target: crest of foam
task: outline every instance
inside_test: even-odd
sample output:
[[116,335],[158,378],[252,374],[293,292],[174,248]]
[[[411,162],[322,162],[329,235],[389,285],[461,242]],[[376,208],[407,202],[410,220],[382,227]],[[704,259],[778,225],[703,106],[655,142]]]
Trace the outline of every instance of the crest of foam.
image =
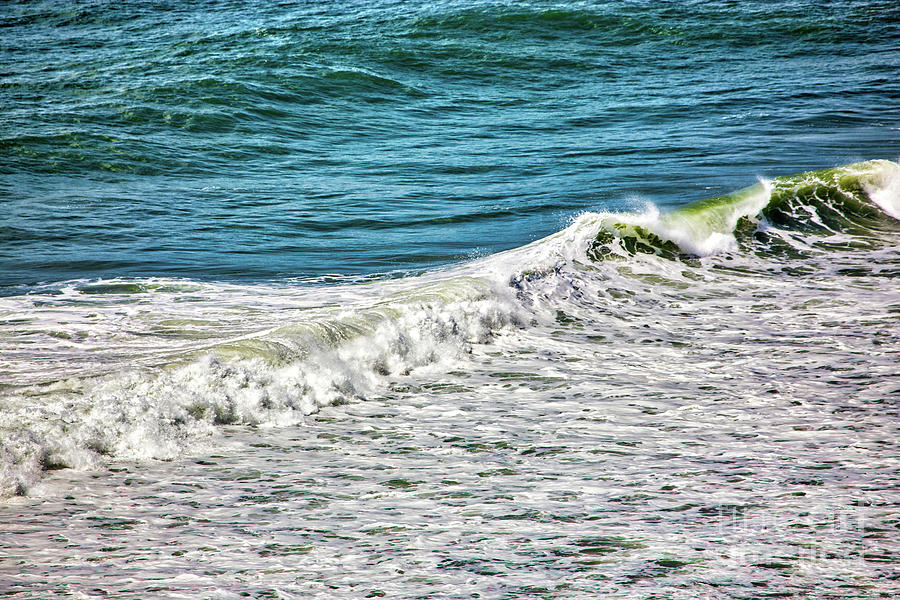
[[887,214],[893,218],[900,220],[900,164],[888,161],[882,161],[885,166],[873,182],[863,182],[864,189],[871,200],[875,203]]
[[756,218],[767,204],[771,196],[771,182],[760,179],[760,184],[744,191],[697,208],[662,212],[655,204],[647,202],[641,211],[636,213],[601,213],[591,215],[591,221],[599,226],[594,231],[595,236],[601,229],[611,233],[635,234],[637,227],[666,241],[674,242],[684,253],[704,257],[734,250],[737,244],[734,232],[739,220],[744,217]]

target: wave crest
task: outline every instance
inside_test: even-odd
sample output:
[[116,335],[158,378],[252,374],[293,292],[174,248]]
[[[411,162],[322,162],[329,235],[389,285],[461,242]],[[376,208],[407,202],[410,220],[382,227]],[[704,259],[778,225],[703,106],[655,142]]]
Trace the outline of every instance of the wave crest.
[[[768,232],[773,227],[788,231],[801,231],[816,234],[847,233],[867,239],[883,230],[896,230],[900,204],[900,164],[885,160],[875,160],[762,181],[758,185],[727,195],[700,201],[668,213],[662,213],[653,205],[642,213],[608,214],[599,215],[600,230],[588,249],[589,256],[596,260],[639,253],[656,254],[670,259],[708,256],[737,250],[764,227]],[[765,254],[765,244],[751,249]],[[764,242],[770,238],[759,237],[758,241]]]

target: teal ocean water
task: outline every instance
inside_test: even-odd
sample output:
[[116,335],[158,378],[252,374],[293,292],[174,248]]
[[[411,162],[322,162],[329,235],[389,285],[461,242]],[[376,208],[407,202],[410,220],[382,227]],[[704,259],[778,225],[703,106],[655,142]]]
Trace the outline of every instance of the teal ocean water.
[[129,2],[27,0],[0,6],[0,594],[16,598],[643,598],[888,598],[900,594],[897,419],[900,375],[900,6],[888,1],[478,2]]
[[874,158],[897,159],[897,9],[893,2],[620,2],[568,3],[524,2],[326,3],[214,2],[196,6],[177,2],[13,2],[2,11],[2,198],[4,209],[0,283],[9,294],[31,285],[75,279],[164,276],[252,282],[414,272],[521,245],[560,229],[578,211],[622,209],[637,197],[667,207],[751,185],[758,176],[782,175]]

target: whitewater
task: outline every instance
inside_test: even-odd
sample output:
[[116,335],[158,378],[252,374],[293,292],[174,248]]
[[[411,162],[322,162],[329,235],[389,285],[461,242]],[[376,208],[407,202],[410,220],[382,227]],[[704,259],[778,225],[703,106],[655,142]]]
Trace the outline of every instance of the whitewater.
[[[181,280],[143,279],[67,282],[42,292],[2,298],[3,352],[4,388],[2,489],[9,511],[33,505],[37,512],[6,516],[9,591],[26,596],[77,590],[89,561],[104,562],[103,588],[124,596],[154,593],[226,598],[268,589],[276,597],[374,595],[465,597],[477,593],[571,598],[607,592],[645,598],[663,577],[668,597],[732,597],[760,587],[848,596],[892,589],[893,524],[897,466],[895,441],[898,352],[896,275],[898,259],[898,164],[882,160],[763,181],[751,188],[668,212],[584,213],[559,233],[516,249],[414,277],[326,286],[226,286]],[[47,519],[60,522],[49,547],[72,549],[61,563],[29,558],[48,541],[41,532]],[[153,560],[150,573],[134,563]],[[247,570],[247,552],[259,563]]]
[[887,0],[792,1],[488,0],[302,2],[14,0],[0,7],[0,596],[25,600],[56,598],[236,598],[637,599],[892,598],[900,595],[897,431],[900,359],[900,104],[900,4]]

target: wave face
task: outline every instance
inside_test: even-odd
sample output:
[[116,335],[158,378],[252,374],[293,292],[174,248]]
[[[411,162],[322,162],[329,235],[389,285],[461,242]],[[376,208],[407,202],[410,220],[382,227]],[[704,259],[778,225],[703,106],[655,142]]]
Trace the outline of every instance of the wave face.
[[[891,279],[897,275],[899,225],[895,216],[900,165],[883,159],[774,179],[745,190],[663,212],[652,206],[640,213],[584,213],[563,231],[526,246],[421,277],[324,287],[223,286],[180,280],[117,280],[63,283],[29,295],[3,297],[2,373],[6,382],[2,418],[2,494],[24,493],[48,468],[95,468],[107,459],[166,459],[216,443],[217,430],[226,425],[283,426],[299,424],[322,407],[384,395],[401,378],[462,370],[475,376],[485,368],[472,358],[473,347],[505,346],[521,331],[564,345],[566,357],[578,357],[597,343],[637,344],[645,342],[671,349],[717,346],[721,332],[700,326],[701,335],[685,330],[684,314],[670,311],[678,303],[703,322],[720,319],[742,328],[778,318],[784,326],[834,318],[831,312],[866,301],[867,307],[838,333],[885,344],[896,340],[889,315],[898,308]],[[896,349],[865,356],[853,394],[858,398],[894,393]],[[764,337],[751,343],[733,339],[728,353],[777,352],[788,362],[797,361],[793,346]],[[828,344],[827,330],[805,323],[806,335],[823,336],[815,343]],[[736,321],[730,313],[743,305],[748,314]],[[779,312],[762,297],[789,307]],[[655,366],[670,369],[671,355]]]
[[607,218],[590,251],[595,258],[611,253],[609,242],[615,239],[618,247],[631,254],[638,251],[668,256],[707,256],[739,248],[755,252],[765,259],[778,253],[773,237],[783,241],[787,232],[795,232],[794,238],[803,246],[843,247],[839,244],[865,244],[897,230],[898,171],[894,162],[881,160],[865,162],[765,181],[755,186],[735,193],[698,202],[663,215],[655,209],[623,221],[614,215]]

